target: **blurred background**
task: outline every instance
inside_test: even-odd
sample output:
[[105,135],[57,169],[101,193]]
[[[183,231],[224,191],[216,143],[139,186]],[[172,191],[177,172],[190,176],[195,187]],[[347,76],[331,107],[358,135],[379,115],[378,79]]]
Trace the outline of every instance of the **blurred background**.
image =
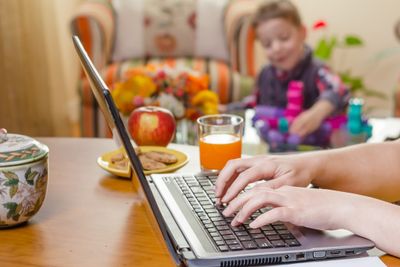
[[[81,73],[80,68],[71,40],[70,21],[77,8],[84,0],[0,0],[0,128],[6,128],[10,132],[36,136],[80,136],[80,100],[78,84]],[[363,46],[352,49],[338,49],[329,62],[334,65],[334,69],[343,71],[350,70],[352,74],[361,77],[367,87],[379,92],[380,96],[366,97],[367,115],[371,117],[386,117],[393,116],[394,104],[394,93],[399,84],[400,70],[400,43],[394,33],[395,24],[400,20],[400,0],[297,0],[293,2],[298,6],[308,30],[308,41],[314,47],[323,34],[334,35],[339,37],[348,34],[355,34],[363,40]],[[328,26],[324,33],[312,31],[312,24],[318,20],[325,20]],[[266,63],[261,48],[256,44],[256,63],[257,68]]]

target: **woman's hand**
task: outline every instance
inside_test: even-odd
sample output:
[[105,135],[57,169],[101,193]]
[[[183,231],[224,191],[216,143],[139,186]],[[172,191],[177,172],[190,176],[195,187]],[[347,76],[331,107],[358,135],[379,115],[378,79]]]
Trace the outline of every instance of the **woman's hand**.
[[370,198],[363,196],[344,192],[321,189],[315,189],[287,186],[283,186],[277,189],[272,189],[264,184],[259,184],[250,190],[242,194],[230,202],[228,206],[223,212],[224,216],[231,216],[235,213],[237,213],[232,222],[233,227],[239,225],[249,219],[250,215],[261,208],[268,207],[273,207],[272,209],[257,217],[254,221],[250,223],[250,227],[255,228],[278,221],[289,222],[295,225],[324,230],[330,230],[342,228],[351,229],[350,223],[351,219],[355,219],[358,209],[368,202]]
[[270,210],[260,215],[250,223],[250,227],[254,228],[258,228],[277,221],[288,222],[296,225],[315,229],[324,230],[346,229],[356,234],[364,237],[374,242],[378,248],[397,257],[400,257],[400,245],[398,241],[400,237],[400,233],[398,230],[398,222],[400,219],[400,207],[393,204],[369,197],[352,193],[331,190],[306,188],[287,186],[283,186],[275,190],[261,183],[250,190],[242,194],[230,202],[228,206],[223,212],[223,216],[231,216],[236,213],[236,215],[232,221],[232,226],[237,226],[247,221],[252,213],[260,209],[266,207],[270,207]]
[[264,186],[276,189],[283,185],[302,186],[308,186],[316,175],[319,163],[317,157],[310,157],[306,154],[301,155],[269,156],[259,156],[250,158],[230,160],[221,171],[216,182],[215,194],[218,202],[228,203],[240,193],[248,184],[262,180],[267,180]]

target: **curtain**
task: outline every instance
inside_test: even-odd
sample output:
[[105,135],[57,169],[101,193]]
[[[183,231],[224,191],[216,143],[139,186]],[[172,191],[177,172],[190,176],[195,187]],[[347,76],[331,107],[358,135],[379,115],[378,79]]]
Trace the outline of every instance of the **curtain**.
[[79,135],[79,98],[77,90],[77,83],[79,76],[79,64],[73,48],[69,28],[69,21],[72,13],[81,0],[0,0],[0,128],[6,128],[8,132],[24,134],[32,136],[74,136]]

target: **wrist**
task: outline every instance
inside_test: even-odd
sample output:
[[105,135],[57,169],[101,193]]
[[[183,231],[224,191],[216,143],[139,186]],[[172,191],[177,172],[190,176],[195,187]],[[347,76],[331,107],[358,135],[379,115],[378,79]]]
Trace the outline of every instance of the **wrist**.
[[330,102],[326,100],[320,100],[316,102],[311,109],[312,111],[319,120],[322,121],[327,117],[334,111],[334,107],[331,102]]
[[307,158],[307,162],[306,167],[309,171],[310,181],[310,183],[320,188],[323,183],[320,182],[324,179],[325,175],[326,169],[329,168],[329,161],[327,158],[327,154],[323,152],[308,152],[307,154],[303,155]]

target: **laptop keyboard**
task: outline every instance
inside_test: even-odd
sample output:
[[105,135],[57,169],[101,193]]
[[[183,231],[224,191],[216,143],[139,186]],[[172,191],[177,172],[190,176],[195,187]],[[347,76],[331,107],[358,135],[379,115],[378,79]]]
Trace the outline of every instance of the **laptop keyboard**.
[[[222,215],[224,207],[215,204],[215,198],[214,187],[217,176],[189,176],[176,176],[174,179],[183,194],[216,245],[221,252],[229,251],[248,250],[260,248],[292,247],[301,245],[297,239],[291,234],[283,223],[279,222],[273,223],[262,227],[258,229],[253,229],[249,227],[250,220],[237,227],[232,227],[231,222],[234,217],[226,217]],[[257,211],[250,217],[252,221],[258,216],[269,209],[264,208]]]

